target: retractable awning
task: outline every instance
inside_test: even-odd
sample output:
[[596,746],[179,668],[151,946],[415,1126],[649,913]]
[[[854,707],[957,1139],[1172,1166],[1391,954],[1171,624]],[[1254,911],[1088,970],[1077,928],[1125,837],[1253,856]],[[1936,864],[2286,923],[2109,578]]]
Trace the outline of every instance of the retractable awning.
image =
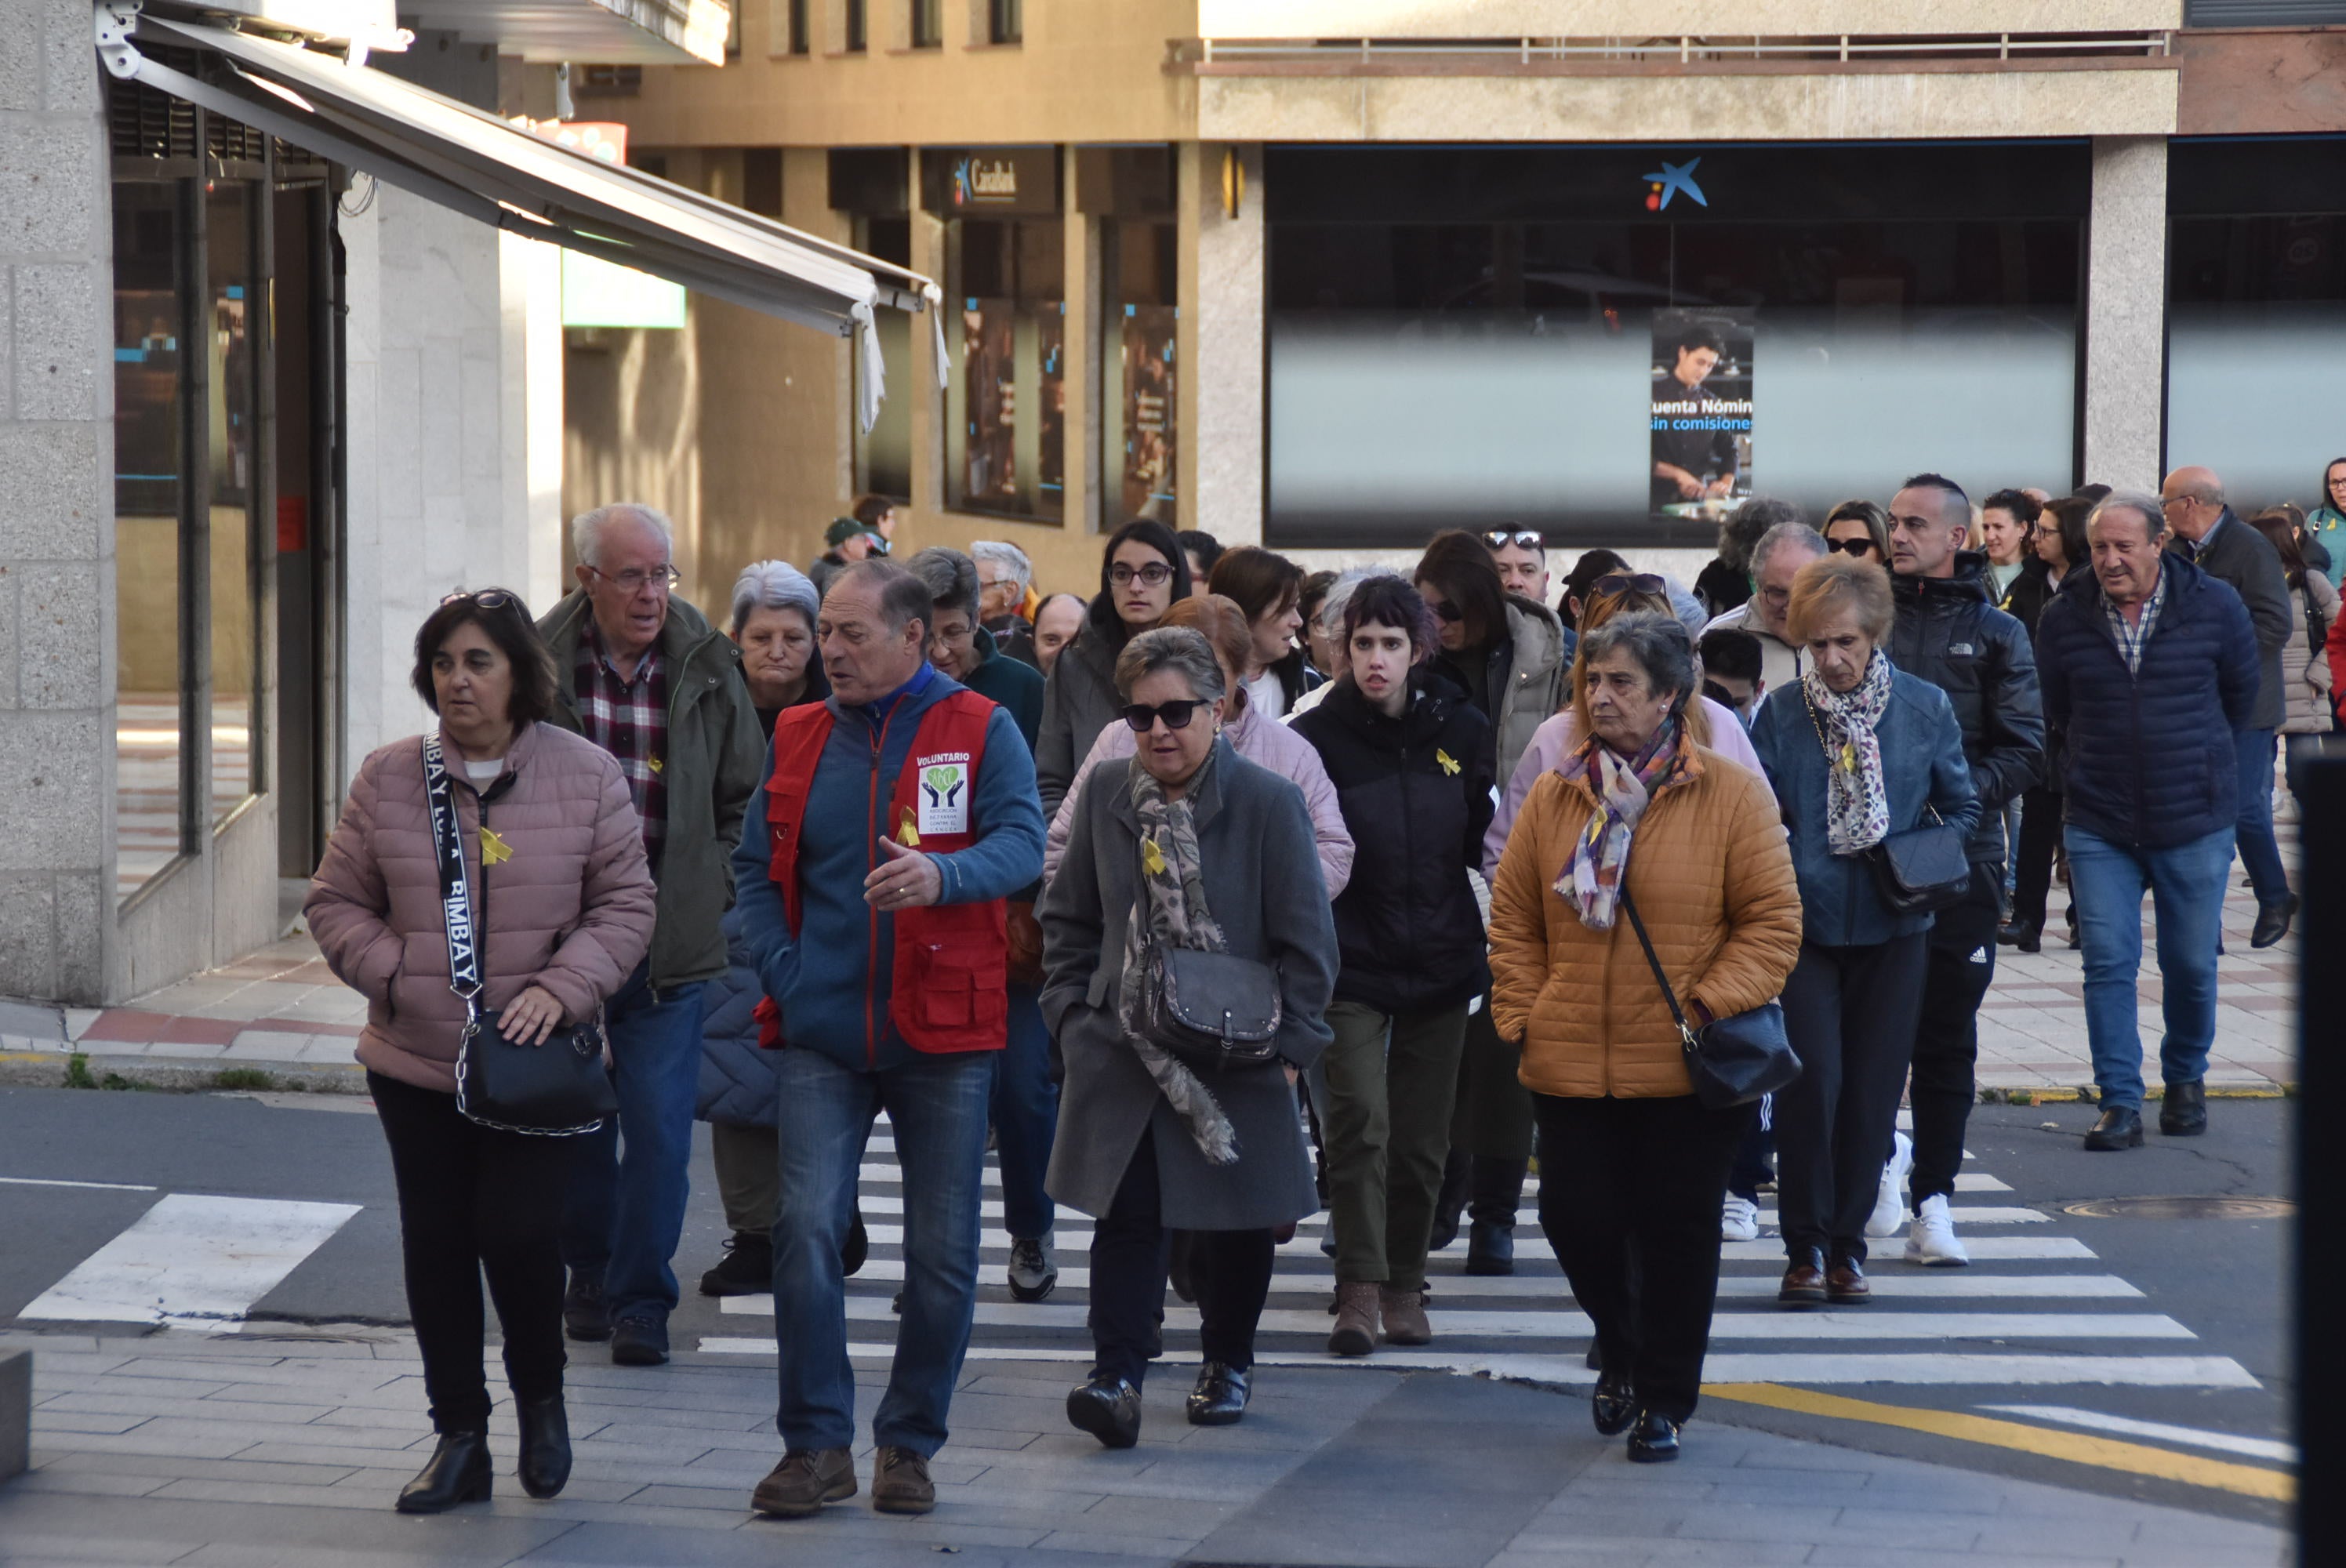
[[[197,104],[510,232],[591,254],[724,300],[856,341],[862,363],[859,415],[866,431],[875,421],[885,383],[874,313],[882,308],[937,316],[942,291],[926,277],[759,217],[675,184],[564,148],[496,117],[340,56],[225,28],[147,15],[117,0],[99,8],[98,50],[109,72]],[[198,76],[140,54],[138,42],[199,49],[218,57],[225,68]],[[932,333],[940,382],[948,370],[941,321]]]

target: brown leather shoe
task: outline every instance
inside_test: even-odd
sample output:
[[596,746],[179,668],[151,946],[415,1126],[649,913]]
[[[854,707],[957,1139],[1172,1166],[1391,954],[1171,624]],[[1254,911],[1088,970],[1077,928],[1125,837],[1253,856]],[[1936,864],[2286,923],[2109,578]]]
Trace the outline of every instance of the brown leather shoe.
[[1391,1344],[1402,1346],[1422,1346],[1431,1343],[1433,1334],[1425,1308],[1427,1293],[1423,1288],[1397,1291],[1380,1287],[1379,1304],[1385,1340]]
[[1822,1305],[1828,1293],[1821,1255],[1816,1248],[1809,1248],[1791,1257],[1780,1282],[1778,1299],[1781,1306]]
[[819,1513],[824,1504],[854,1496],[858,1486],[850,1449],[843,1448],[790,1451],[752,1492],[753,1512],[777,1518],[801,1518]]
[[1863,1305],[1872,1301],[1871,1289],[1861,1262],[1853,1257],[1841,1257],[1834,1259],[1826,1275],[1826,1293],[1828,1301],[1836,1306]]
[[1379,1324],[1380,1287],[1375,1282],[1355,1281],[1338,1283],[1336,1319],[1327,1344],[1331,1354],[1347,1357],[1365,1357],[1374,1349]]
[[872,1505],[877,1512],[906,1515],[924,1514],[933,1511],[937,1502],[926,1459],[911,1449],[892,1445],[880,1447],[875,1453]]

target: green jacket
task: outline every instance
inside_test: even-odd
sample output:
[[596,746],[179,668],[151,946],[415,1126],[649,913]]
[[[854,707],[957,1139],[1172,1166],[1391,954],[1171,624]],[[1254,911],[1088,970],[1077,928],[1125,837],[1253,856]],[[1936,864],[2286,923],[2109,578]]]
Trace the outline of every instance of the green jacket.
[[[688,602],[672,596],[658,646],[668,666],[668,711],[662,777],[668,816],[658,865],[657,920],[649,952],[649,982],[658,989],[715,978],[728,968],[728,950],[719,922],[734,898],[729,860],[740,834],[745,808],[760,778],[766,750],[736,645]],[[583,592],[573,592],[537,623],[556,659],[558,697],[550,722],[574,732],[584,733],[576,703],[576,657],[590,609]]]

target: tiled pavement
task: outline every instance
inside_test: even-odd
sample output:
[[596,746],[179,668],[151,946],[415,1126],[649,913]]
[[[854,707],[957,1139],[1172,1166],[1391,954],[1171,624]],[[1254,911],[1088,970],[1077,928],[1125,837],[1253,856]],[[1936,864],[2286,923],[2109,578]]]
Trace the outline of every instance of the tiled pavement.
[[[1179,1377],[1153,1380],[1141,1446],[1111,1453],[1064,1425],[1065,1369],[973,1360],[954,1405],[954,1437],[934,1463],[941,1507],[923,1520],[882,1519],[862,1496],[811,1521],[780,1523],[750,1514],[747,1492],[775,1459],[770,1371],[736,1358],[685,1356],[661,1369],[575,1365],[568,1380],[578,1470],[562,1499],[540,1503],[516,1494],[509,1410],[500,1408],[491,1438],[502,1460],[497,1500],[436,1519],[400,1518],[386,1504],[428,1450],[418,1364],[404,1337],[360,1329],[349,1338],[301,1340],[167,1333],[137,1339],[0,1334],[0,1345],[32,1344],[42,1416],[32,1473],[0,1488],[0,1564],[171,1564],[207,1568],[403,1568],[426,1564],[769,1564],[780,1561],[902,1568],[949,1556],[971,1564],[1345,1564],[1371,1568],[1560,1568],[1698,1563],[2176,1568],[2287,1563],[2290,1543],[2273,1528],[1697,1420],[1676,1466],[1629,1466],[1617,1441],[1595,1436],[1581,1401],[1485,1380],[1365,1369],[1270,1369],[1244,1425],[1192,1430],[1178,1419]],[[858,1371],[866,1413],[882,1379],[868,1363]]]

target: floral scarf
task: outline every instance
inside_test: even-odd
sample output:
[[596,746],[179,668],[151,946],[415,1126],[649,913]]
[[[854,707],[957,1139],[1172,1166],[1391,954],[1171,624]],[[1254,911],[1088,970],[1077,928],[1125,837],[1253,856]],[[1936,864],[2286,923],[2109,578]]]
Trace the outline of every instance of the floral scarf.
[[1136,1025],[1150,965],[1150,949],[1158,945],[1212,952],[1226,952],[1225,938],[1205,898],[1192,800],[1211,775],[1219,743],[1192,777],[1182,799],[1172,799],[1136,757],[1130,766],[1129,793],[1139,828],[1140,878],[1126,941],[1117,1011],[1126,1038],[1210,1165],[1229,1166],[1239,1157],[1234,1128],[1209,1089],[1186,1064],[1147,1039]]
[[1637,756],[1627,759],[1592,734],[1556,770],[1566,779],[1585,781],[1598,805],[1554,886],[1590,930],[1612,929],[1635,830],[1657,791],[1687,777],[1693,759],[1693,741],[1676,715],[1667,718]]
[[1849,693],[1833,693],[1812,665],[1801,677],[1802,694],[1827,759],[1827,824],[1829,849],[1836,855],[1854,855],[1882,841],[1889,831],[1889,809],[1877,729],[1892,688],[1893,666],[1888,657],[1877,647],[1861,683]]

